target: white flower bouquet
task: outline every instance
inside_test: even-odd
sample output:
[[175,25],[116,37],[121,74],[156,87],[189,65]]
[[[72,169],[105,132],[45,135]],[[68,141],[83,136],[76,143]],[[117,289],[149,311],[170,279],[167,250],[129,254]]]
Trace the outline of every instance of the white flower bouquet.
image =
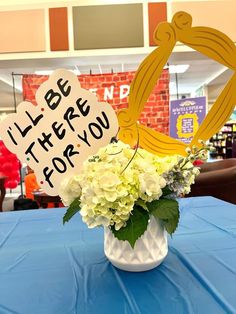
[[150,215],[153,215],[161,220],[167,232],[171,234],[176,230],[179,219],[179,211],[177,198],[190,192],[190,187],[194,182],[195,178],[199,173],[199,169],[192,164],[197,159],[203,159],[205,151],[210,148],[202,142],[200,148],[194,147],[191,149],[187,149],[187,157],[175,156],[160,157],[140,148],[133,149],[129,146],[119,141],[115,141],[105,147],[100,149],[96,155],[90,157],[84,162],[81,173],[73,176],[63,181],[61,185],[60,195],[64,204],[69,206],[63,220],[64,223],[70,219],[73,215],[79,211],[83,221],[91,228],[98,226],[102,226],[109,227],[117,239],[122,240],[127,240],[133,248],[136,240],[146,231]]

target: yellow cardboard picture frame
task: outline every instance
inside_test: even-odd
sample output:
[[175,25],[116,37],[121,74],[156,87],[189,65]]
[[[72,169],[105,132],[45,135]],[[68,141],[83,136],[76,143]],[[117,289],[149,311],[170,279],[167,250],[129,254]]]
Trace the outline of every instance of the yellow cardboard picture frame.
[[[234,42],[227,36],[218,30],[208,27],[192,27],[192,16],[185,12],[177,12],[173,17],[171,23],[165,22],[159,24],[156,29],[154,35],[154,39],[158,46],[152,53],[148,55],[140,65],[137,71],[134,79],[131,85],[128,108],[118,112],[118,117],[120,129],[118,136],[122,141],[133,146],[138,144],[143,148],[158,155],[166,155],[179,154],[185,156],[186,154],[185,150],[188,145],[159,132],[142,125],[137,122],[148,98],[171,54],[175,46],[177,41],[182,43],[235,71],[236,69],[236,48]],[[199,145],[198,140],[207,140],[220,130],[220,129],[228,119],[233,111],[236,103],[236,92],[234,92],[236,85],[236,73],[234,73],[198,129],[194,135],[190,145]]]

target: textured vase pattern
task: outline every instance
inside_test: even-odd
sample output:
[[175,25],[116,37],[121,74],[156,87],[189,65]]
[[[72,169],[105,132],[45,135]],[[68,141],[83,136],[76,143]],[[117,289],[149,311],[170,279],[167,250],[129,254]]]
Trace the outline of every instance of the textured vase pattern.
[[108,227],[104,229],[104,248],[105,254],[112,264],[118,268],[128,271],[132,271],[136,272],[149,270],[159,265],[163,261],[166,256],[168,251],[167,234],[165,230],[160,221],[153,217],[151,217],[146,231],[136,242],[134,248],[132,248],[128,241],[122,241],[115,238],[113,234]]

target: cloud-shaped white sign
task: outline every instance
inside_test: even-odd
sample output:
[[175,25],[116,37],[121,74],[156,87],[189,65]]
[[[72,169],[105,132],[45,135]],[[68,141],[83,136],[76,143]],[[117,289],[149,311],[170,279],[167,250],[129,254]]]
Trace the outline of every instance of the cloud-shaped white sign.
[[47,194],[52,195],[57,195],[61,181],[66,177],[80,172],[83,161],[97,152],[99,148],[105,146],[110,142],[111,138],[117,134],[118,130],[118,121],[115,112],[109,104],[102,102],[99,103],[95,95],[88,91],[81,88],[78,79],[72,72],[64,70],[56,70],[47,81],[41,85],[36,94],[37,107],[28,102],[24,102],[20,103],[17,109],[17,113],[10,115],[0,123],[0,135],[8,149],[17,155],[20,160],[27,163],[35,171],[38,182]]

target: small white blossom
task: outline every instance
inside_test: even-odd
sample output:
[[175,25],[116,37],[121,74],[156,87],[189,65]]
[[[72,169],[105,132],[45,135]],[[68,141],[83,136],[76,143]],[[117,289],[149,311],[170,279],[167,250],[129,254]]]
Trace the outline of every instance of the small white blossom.
[[187,154],[190,154],[191,152],[191,148],[189,147],[188,146],[185,150]]

